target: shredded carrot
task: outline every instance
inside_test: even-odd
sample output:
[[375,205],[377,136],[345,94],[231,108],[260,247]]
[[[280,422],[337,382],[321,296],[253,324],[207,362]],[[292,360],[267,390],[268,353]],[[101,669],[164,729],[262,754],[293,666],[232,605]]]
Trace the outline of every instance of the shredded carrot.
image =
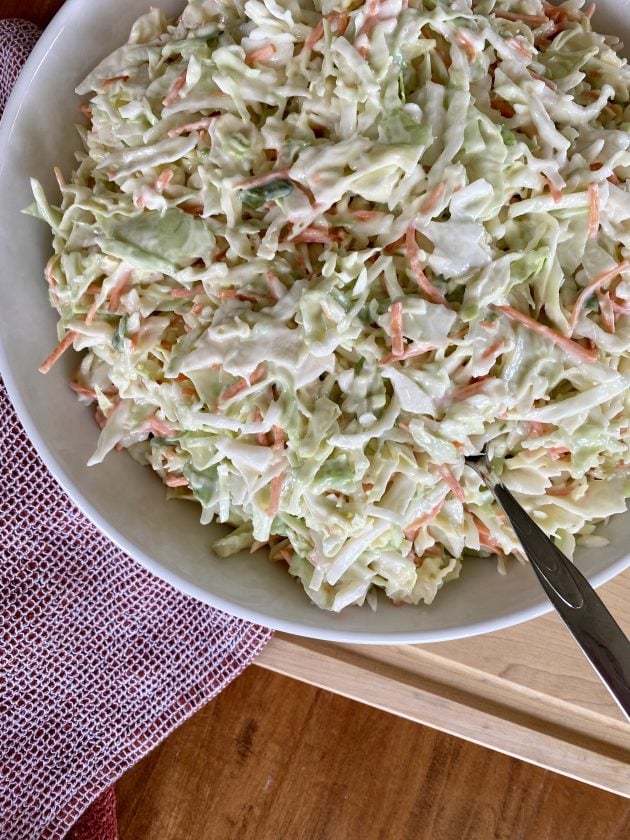
[[128,283],[131,276],[131,270],[125,270],[113,288],[110,294],[110,299],[108,309],[109,313],[113,313],[117,311],[119,307],[121,297]]
[[504,100],[496,96],[490,98],[490,104],[492,108],[500,113],[504,117],[508,119],[513,117],[515,115],[515,111],[512,105]]
[[483,353],[480,359],[484,360],[497,355],[499,351],[503,348],[504,344],[503,339],[496,339]]
[[171,289],[170,294],[171,298],[193,298],[198,295],[204,293],[204,287],[202,283],[198,283],[189,289],[181,288]]
[[544,83],[548,87],[552,90],[557,90],[557,84],[553,81],[540,74],[536,73],[530,69],[529,72],[531,76],[535,79]]
[[540,25],[548,22],[548,17],[541,15],[534,15],[517,13],[505,11],[495,11],[494,14],[496,18],[498,18],[510,21],[519,21],[534,25]]
[[593,362],[597,360],[597,353],[592,350],[588,350],[569,338],[542,324],[530,317],[510,306],[494,306],[512,320],[522,324],[548,339],[566,352],[572,355],[579,360],[587,362]]
[[455,402],[458,401],[462,401],[472,396],[479,394],[483,389],[489,377],[483,377],[464,386],[457,388],[451,392],[450,397],[451,401]]
[[86,314],[85,321],[86,325],[91,325],[97,313],[99,308],[99,303],[97,298],[92,304],[88,310]]
[[615,310],[609,293],[596,292],[599,303],[600,314],[605,330],[611,334],[615,332]]
[[349,13],[346,11],[333,11],[326,16],[329,22],[336,24],[337,26],[336,34],[340,37],[344,35],[349,23]]
[[497,546],[497,541],[495,537],[493,537],[488,528],[475,514],[471,514],[471,516],[478,532],[479,538],[480,546],[487,549],[494,550]]
[[589,5],[584,8],[583,13],[586,18],[591,19],[594,14],[596,10],[596,4],[594,3],[590,3]]
[[90,105],[86,103],[82,103],[79,107],[79,110],[87,119],[92,120],[92,109]]
[[102,88],[106,89],[113,84],[119,81],[129,81],[129,75],[120,75],[105,79],[102,83]]
[[460,484],[451,471],[446,465],[440,465],[436,468],[438,472],[458,500],[463,503],[465,498],[463,490]]
[[168,131],[168,135],[170,138],[178,136],[184,133],[200,130],[205,130],[210,127],[211,123],[216,119],[216,115],[212,115],[198,120],[181,125]]
[[413,521],[405,528],[404,533],[405,538],[413,542],[421,529],[433,520],[439,513],[443,505],[444,500],[442,499],[431,511]]
[[182,89],[186,82],[187,72],[185,69],[177,78],[164,99],[162,103],[164,107],[169,107],[175,103],[179,96]]
[[276,557],[281,558],[288,566],[291,562],[293,557],[294,551],[293,546],[285,546],[280,550],[276,553]]
[[614,185],[619,186],[621,182],[617,175],[613,172],[610,175],[607,180]]
[[97,408],[94,413],[94,419],[97,425],[102,430],[106,423],[106,419],[103,413],[100,408]]
[[280,499],[284,477],[284,473],[281,473],[273,478],[271,484],[270,503],[269,501],[268,513],[270,516],[274,516],[278,513]]
[[570,495],[573,491],[574,488],[569,486],[562,487],[558,486],[553,486],[545,490],[546,495],[557,497]]
[[316,25],[311,31],[304,44],[304,51],[311,51],[313,48],[323,36],[324,32],[324,18],[321,18]]
[[279,300],[286,292],[285,288],[283,287],[275,273],[271,271],[266,271],[266,280],[272,295],[275,300]]
[[285,168],[284,169],[272,170],[266,173],[248,178],[234,185],[236,189],[249,189],[265,185],[276,180],[282,180],[288,178],[289,174],[289,169]]
[[267,543],[260,541],[255,541],[251,544],[250,549],[250,554],[253,554],[266,545],[267,545]]
[[251,67],[254,63],[258,61],[262,62],[267,61],[276,54],[276,49],[273,44],[265,44],[264,46],[252,51],[245,56],[245,64],[247,64]]
[[242,391],[249,387],[249,384],[246,379],[242,378],[220,394],[217,400],[217,404],[223,402],[231,398]]
[[167,474],[164,482],[167,486],[175,488],[175,487],[188,486],[189,482],[184,475]]
[[421,355],[436,349],[435,345],[428,342],[421,343],[415,343],[407,346],[400,355],[396,355],[392,352],[383,357],[379,362],[379,366],[385,365],[397,361],[401,361]]
[[143,430],[155,434],[153,435],[168,437],[176,434],[177,429],[153,415],[145,420],[143,426]]
[[404,351],[404,345],[402,327],[402,302],[398,301],[391,305],[390,310],[391,339],[392,353],[395,357],[400,357]]
[[158,177],[156,181],[156,188],[158,192],[162,192],[170,183],[174,176],[174,172],[170,169],[165,169]]
[[274,424],[272,427],[273,439],[272,449],[277,451],[283,449],[287,439],[286,435],[283,429]]
[[179,206],[182,211],[190,215],[197,216],[202,216],[204,212],[204,207],[201,205],[187,205],[183,204]]
[[96,400],[96,394],[94,390],[82,385],[75,381],[71,381],[69,384],[70,387],[77,395],[87,397],[92,400]]
[[553,184],[549,178],[545,176],[544,179],[548,187],[550,193],[554,202],[554,203],[558,203],[562,200],[563,194],[561,190]]
[[405,245],[406,236],[401,236],[400,238],[386,246],[383,250],[384,254],[390,255],[396,252],[400,248]]
[[540,437],[546,433],[545,426],[544,424],[538,421],[531,421],[529,424],[529,429],[528,438],[536,437]]
[[522,43],[515,38],[510,38],[505,42],[510,46],[518,53],[527,60],[531,60],[532,55],[529,49]]
[[[257,432],[256,437],[257,443],[262,446],[268,446],[268,442],[267,435],[263,432]],[[264,418],[258,407],[256,407],[254,413],[253,418],[253,422],[262,422]]]
[[311,226],[304,229],[298,234],[292,238],[292,241],[298,243],[311,243],[328,244],[336,242],[337,238],[334,234],[323,228],[316,226]]
[[220,403],[234,396],[262,379],[266,374],[266,366],[260,363],[248,378],[244,377],[219,395],[217,402]]
[[600,222],[600,208],[599,189],[597,183],[591,182],[588,186],[589,209],[588,228],[588,234],[590,238],[595,238],[598,234]]
[[567,455],[570,454],[570,450],[564,446],[559,446],[555,447],[545,447],[545,451],[553,461],[561,460],[565,460]]
[[443,295],[434,287],[425,274],[420,264],[419,249],[417,244],[414,224],[412,223],[407,227],[405,240],[407,255],[411,270],[420,288],[431,302],[449,306]]
[[274,45],[269,43],[256,49],[246,55],[244,62],[250,66],[257,62],[263,62],[267,61],[275,55],[276,49]]
[[462,49],[466,55],[468,62],[471,63],[476,60],[476,51],[473,43],[463,32],[457,32],[455,36],[455,41]]
[[580,313],[586,301],[590,296],[616,277],[620,273],[630,268],[630,261],[624,260],[609,270],[596,277],[593,281],[583,288],[577,299],[569,319],[570,335],[574,330]]
[[367,493],[368,492],[373,489],[375,485],[373,483],[369,482],[364,482],[363,484],[362,482],[362,487],[363,491]]
[[47,374],[57,361],[72,344],[78,333],[75,331],[69,331],[61,341],[57,345],[49,355],[39,367],[38,369],[40,373]]
[[444,182],[440,182],[432,190],[422,204],[419,210],[423,213],[431,212],[437,205],[442,198],[446,189],[446,185]]

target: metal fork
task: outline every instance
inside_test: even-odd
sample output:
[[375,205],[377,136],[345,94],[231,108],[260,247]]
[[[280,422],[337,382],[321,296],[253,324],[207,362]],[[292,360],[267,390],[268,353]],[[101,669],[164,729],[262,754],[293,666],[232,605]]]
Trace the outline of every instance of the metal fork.
[[486,456],[483,452],[476,456],[468,456],[465,462],[476,471],[491,491],[508,518],[546,594],[586,656],[626,716],[630,721],[630,643],[592,586],[575,566],[554,544],[526,512],[495,474]]

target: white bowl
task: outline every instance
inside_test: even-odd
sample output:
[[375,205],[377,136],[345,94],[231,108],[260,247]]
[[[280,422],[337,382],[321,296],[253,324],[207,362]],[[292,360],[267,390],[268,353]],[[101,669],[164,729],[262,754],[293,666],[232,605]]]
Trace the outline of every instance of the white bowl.
[[[102,466],[87,468],[86,463],[95,446],[97,431],[88,409],[79,406],[66,381],[78,360],[68,353],[46,378],[36,369],[55,343],[56,314],[49,307],[42,273],[52,247],[47,226],[18,212],[32,201],[28,178],[34,174],[54,196],[56,192],[51,168],[57,163],[68,173],[79,142],[73,126],[78,119],[75,86],[101,57],[125,41],[132,22],[147,9],[147,0],[68,0],[40,40],[19,79],[0,128],[0,254],[0,369],[23,424],[45,463],[76,503],[103,532],[144,566],[188,594],[238,616],[299,635],[356,643],[411,643],[439,641],[496,630],[542,614],[551,609],[530,568],[512,564],[508,576],[497,575],[495,560],[473,560],[465,562],[460,580],[448,584],[430,607],[379,605],[378,611],[353,607],[338,616],[312,607],[299,584],[282,568],[260,555],[223,560],[213,557],[209,546],[218,527],[201,527],[193,505],[166,501],[162,483],[124,454],[111,455]],[[575,562],[597,586],[629,565],[630,513],[615,517],[603,531],[612,540],[606,548],[579,552]],[[599,0],[596,24],[600,30],[630,36],[630,0]],[[155,0],[170,14],[178,14],[183,6],[182,0]]]

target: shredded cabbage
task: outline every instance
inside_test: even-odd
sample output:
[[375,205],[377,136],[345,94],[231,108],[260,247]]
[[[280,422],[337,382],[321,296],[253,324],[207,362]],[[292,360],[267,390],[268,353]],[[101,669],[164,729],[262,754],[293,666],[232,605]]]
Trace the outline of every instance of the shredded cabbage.
[[387,0],[302,2],[298,0],[191,0],[176,22],[154,8],[134,23],[128,42],[99,64],[77,90],[90,96],[79,131],[84,147],[69,181],[57,170],[62,202],[53,207],[35,180],[33,213],[52,227],[55,251],[46,269],[51,301],[59,313],[59,345],[41,367],[45,373],[69,345],[84,353],[73,386],[82,402],[94,405],[102,430],[92,464],[120,446],[159,474],[173,497],[199,502],[202,522],[228,522],[233,530],[214,546],[220,556],[268,545],[319,607],[338,611],[351,604],[374,603],[378,590],[397,603],[431,603],[442,584],[458,576],[464,557],[519,554],[515,537],[492,497],[463,459],[485,447],[495,470],[563,551],[572,554],[576,543],[601,544],[594,524],[623,509],[629,492],[630,252],[630,72],[614,38],[595,34],[580,0],[553,6],[534,0]]

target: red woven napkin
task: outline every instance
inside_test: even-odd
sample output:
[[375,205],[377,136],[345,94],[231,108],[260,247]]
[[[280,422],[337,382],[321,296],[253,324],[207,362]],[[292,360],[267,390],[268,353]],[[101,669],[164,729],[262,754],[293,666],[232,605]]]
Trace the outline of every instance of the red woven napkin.
[[[71,833],[72,840],[114,840],[118,837],[112,783],[175,728],[220,691],[261,651],[272,632],[221,612],[183,595],[145,570],[118,549],[75,508],[38,457],[13,411],[0,379],[0,839],[7,840],[61,839],[84,813]],[[0,114],[23,62],[40,34],[36,27],[23,21],[0,20]]]

